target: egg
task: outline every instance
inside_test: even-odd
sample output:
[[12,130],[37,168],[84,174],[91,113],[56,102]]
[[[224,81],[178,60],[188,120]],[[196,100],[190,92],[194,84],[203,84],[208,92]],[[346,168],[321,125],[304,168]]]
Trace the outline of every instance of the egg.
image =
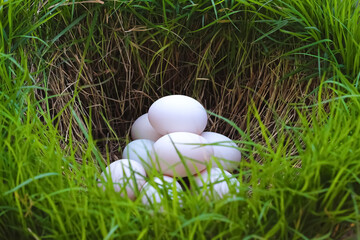
[[150,162],[152,152],[153,150],[154,141],[146,139],[138,139],[129,143],[124,149],[122,154],[122,158],[124,158],[134,160],[142,165],[146,169],[150,169],[151,167],[151,160]]
[[223,170],[219,168],[210,168],[209,171],[207,170],[202,171],[200,174],[195,176],[195,182],[197,185],[198,186],[202,186],[205,184],[213,183],[217,181],[219,178],[224,177],[231,178],[232,176],[233,175],[229,172],[225,170]]
[[[210,143],[215,144],[213,145],[212,146],[214,151],[214,155],[217,159],[219,164],[226,170],[231,171],[237,168],[241,159],[241,152],[236,148],[238,147],[235,142],[232,141],[232,140],[225,136],[221,134],[213,132],[204,132],[200,135],[203,137]],[[217,162],[215,161],[213,165],[213,166],[217,166]]]
[[[141,200],[144,205],[151,205],[155,203],[156,203],[160,204],[163,198],[167,196],[173,199],[174,195],[174,187],[177,192],[181,192],[182,190],[181,186],[174,178],[166,176],[163,176],[162,179],[154,177],[154,183],[152,184],[156,184],[156,186],[152,186],[150,182],[145,183],[143,187],[141,192],[142,196]],[[181,203],[180,199],[178,199],[180,203]]]
[[155,141],[161,137],[162,135],[160,134],[156,131],[155,130],[150,123],[148,118],[148,114],[146,113],[136,119],[132,126],[131,131],[131,137],[133,140],[140,139],[148,139],[154,141]]
[[239,192],[238,188],[240,187],[240,183],[237,179],[232,177],[232,174],[226,171],[219,168],[211,168],[209,171],[205,170],[199,175],[194,178],[195,182],[198,187],[207,187],[202,192],[204,196],[208,199],[220,199],[226,196],[230,196],[231,191],[231,187],[228,185],[235,187],[237,193]]
[[[115,161],[105,168],[105,172],[101,173],[102,178],[107,182],[110,177],[115,191],[117,192],[121,192],[121,195],[124,196],[126,190],[126,194],[130,199],[134,200],[137,190],[140,191],[145,182],[144,175],[145,177],[145,171],[141,164],[133,160],[126,159],[122,159]],[[97,185],[105,190],[105,184],[100,183]]]
[[182,95],[171,95],[159,99],[152,104],[149,109],[148,114],[148,118],[151,124],[156,131],[163,135],[175,132],[188,132],[192,133],[201,134],[204,130],[207,124],[207,114],[205,108],[196,100],[190,97]]
[[192,175],[205,169],[206,165],[213,154],[212,146],[208,145],[201,145],[204,144],[208,144],[205,138],[193,133],[183,132],[174,132],[176,133],[171,133],[162,137],[154,143],[154,151],[152,155],[152,160],[157,170],[165,175],[183,177],[187,176],[186,167]]

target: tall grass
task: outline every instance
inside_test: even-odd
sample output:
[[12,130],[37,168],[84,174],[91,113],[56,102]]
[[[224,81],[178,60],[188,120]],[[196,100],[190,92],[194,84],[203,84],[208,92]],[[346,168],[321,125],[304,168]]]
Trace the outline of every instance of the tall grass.
[[[114,238],[159,239],[175,238],[186,239],[339,239],[347,237],[360,238],[359,191],[360,187],[359,138],[360,95],[358,88],[358,2],[347,0],[341,5],[335,1],[200,1],[196,3],[185,1],[145,1],[81,3],[62,1],[0,1],[0,130],[0,238],[11,239],[45,238],[64,239]],[[244,157],[236,176],[241,183],[240,192],[235,198],[227,198],[217,201],[207,201],[197,189],[180,193],[183,203],[182,208],[175,201],[167,200],[160,206],[146,207],[139,200],[132,202],[110,189],[103,191],[97,187],[97,179],[104,166],[119,156],[118,148],[126,142],[130,123],[156,98],[170,93],[182,93],[197,97],[212,112],[210,129],[230,135],[238,142]]]
[[334,65],[355,80],[359,73],[359,44],[360,28],[358,24],[359,4],[357,1],[316,1],[309,0],[303,1],[297,0],[292,2],[282,1],[251,1],[265,10],[266,14],[262,17],[264,22],[273,27],[274,31],[270,31],[271,35],[265,35],[269,38],[273,36],[276,40],[280,41],[273,32],[277,31],[296,38],[307,45],[293,52],[297,54],[312,55],[315,54],[308,51],[311,47],[315,46],[321,50],[313,57],[320,58],[325,66]]

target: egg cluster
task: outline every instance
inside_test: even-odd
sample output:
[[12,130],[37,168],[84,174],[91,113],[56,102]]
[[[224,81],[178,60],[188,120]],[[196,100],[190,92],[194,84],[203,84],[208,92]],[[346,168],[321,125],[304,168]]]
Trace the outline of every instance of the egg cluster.
[[[122,155],[123,159],[115,161],[108,166],[102,176],[105,181],[110,177],[116,191],[126,191],[127,196],[134,200],[136,196],[139,190],[143,204],[160,203],[163,197],[163,193],[172,197],[175,189],[179,193],[182,189],[176,178],[194,175],[197,186],[204,189],[203,193],[210,197],[220,198],[229,193],[229,184],[239,185],[237,179],[232,177],[231,171],[237,167],[241,159],[241,154],[234,142],[224,135],[213,132],[204,132],[208,119],[205,108],[197,101],[190,97],[182,95],[171,95],[159,99],[152,104],[147,113],[139,117],[134,123],[131,129],[131,137],[133,141],[126,146]],[[150,183],[145,180],[146,174],[154,171],[160,172],[163,178],[156,178]],[[212,168],[206,170],[209,163]],[[207,191],[211,186],[211,194]],[[98,184],[104,188],[103,184]]]

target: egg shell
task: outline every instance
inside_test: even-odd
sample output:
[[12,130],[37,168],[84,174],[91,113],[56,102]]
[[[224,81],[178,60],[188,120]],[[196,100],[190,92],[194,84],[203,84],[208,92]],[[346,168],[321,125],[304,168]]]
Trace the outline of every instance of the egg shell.
[[155,130],[150,123],[148,117],[148,113],[146,113],[136,119],[132,126],[131,131],[131,137],[133,140],[140,139],[148,139],[154,141],[158,140],[162,135]]
[[217,182],[218,180],[225,177],[230,178],[232,177],[232,174],[229,172],[225,170],[223,170],[219,168],[210,168],[212,169],[202,171],[201,173],[194,178],[195,179],[195,183],[200,187],[208,184]]
[[205,170],[200,175],[195,177],[194,180],[198,187],[207,187],[202,192],[206,199],[215,199],[217,200],[225,197],[226,196],[230,196],[230,189],[229,185],[233,185],[236,189],[236,193],[239,192],[238,188],[240,187],[240,183],[237,179],[232,177],[232,174],[226,171],[222,170],[218,168],[213,168],[209,171]]
[[190,97],[182,95],[171,95],[159,99],[152,104],[149,109],[148,114],[148,118],[151,124],[157,132],[163,135],[175,132],[188,132],[192,133],[201,134],[204,130],[207,124],[207,114],[205,108],[196,100]]
[[141,200],[144,205],[150,205],[156,203],[160,204],[165,195],[169,196],[172,200],[173,198],[173,183],[175,183],[175,188],[177,192],[181,192],[182,190],[181,186],[174,178],[166,176],[163,176],[162,179],[158,178],[154,178],[154,182],[157,186],[157,188],[153,186],[150,182],[146,182],[143,187],[141,192],[142,196]]
[[150,169],[151,167],[151,155],[153,151],[153,149],[154,141],[146,139],[138,139],[131,142],[125,147],[123,152],[122,154],[122,158],[126,159],[130,159],[135,161],[139,163],[146,169]]
[[212,145],[214,152],[214,157],[216,157],[218,161],[218,163],[215,160],[212,165],[217,168],[217,164],[219,163],[225,170],[231,171],[235,169],[239,166],[239,162],[241,161],[241,152],[236,148],[238,147],[235,142],[234,142],[229,138],[221,134],[213,132],[204,132],[200,135],[203,137],[211,144],[216,143],[216,145]]
[[[233,178],[226,180],[227,179],[223,177],[219,179],[218,178],[218,182],[212,185],[208,186],[208,191],[203,193],[206,194],[206,198],[208,199],[211,197],[213,197],[215,199],[221,199],[225,197],[226,196],[230,197],[235,195],[231,195],[229,185],[234,185],[238,188],[240,185],[239,181],[237,179]],[[240,192],[238,191],[240,190],[236,189],[236,193]]]
[[[154,150],[152,160],[157,170],[165,175],[183,177],[187,176],[186,166],[192,175],[205,169],[206,165],[213,154],[212,146],[201,144],[208,144],[205,138],[193,133],[183,132],[176,132],[164,136],[154,143]],[[182,161],[180,156],[182,155],[183,161]],[[183,160],[186,165],[184,167]]]
[[[145,177],[145,171],[141,164],[133,160],[125,159],[122,159],[115,161],[105,168],[105,172],[101,173],[102,178],[107,182],[110,176],[115,191],[118,192],[122,191],[123,188],[125,188],[128,197],[133,200],[135,199],[135,193],[137,188],[140,191],[145,182],[144,175]],[[97,185],[105,190],[105,184],[100,183]],[[121,195],[123,196],[126,194],[122,193]]]

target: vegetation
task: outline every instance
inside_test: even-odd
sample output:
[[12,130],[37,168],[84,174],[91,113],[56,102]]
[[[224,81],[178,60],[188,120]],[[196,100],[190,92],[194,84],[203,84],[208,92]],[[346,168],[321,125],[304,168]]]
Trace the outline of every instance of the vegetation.
[[[360,9],[356,0],[308,0],[166,1],[130,1],[0,0],[0,204],[0,239],[169,239],[360,239],[360,160],[360,95],[359,90],[360,68]],[[197,98],[209,111],[211,120],[208,129],[227,135],[238,142],[244,158],[236,174],[241,184],[237,197],[207,202],[199,189],[183,191],[181,207],[175,200],[165,199],[162,206],[144,206],[139,199],[133,202],[111,190],[104,191],[97,186],[97,179],[105,166],[119,157],[128,139],[131,122],[145,112],[154,100],[167,94],[184,94]]]

